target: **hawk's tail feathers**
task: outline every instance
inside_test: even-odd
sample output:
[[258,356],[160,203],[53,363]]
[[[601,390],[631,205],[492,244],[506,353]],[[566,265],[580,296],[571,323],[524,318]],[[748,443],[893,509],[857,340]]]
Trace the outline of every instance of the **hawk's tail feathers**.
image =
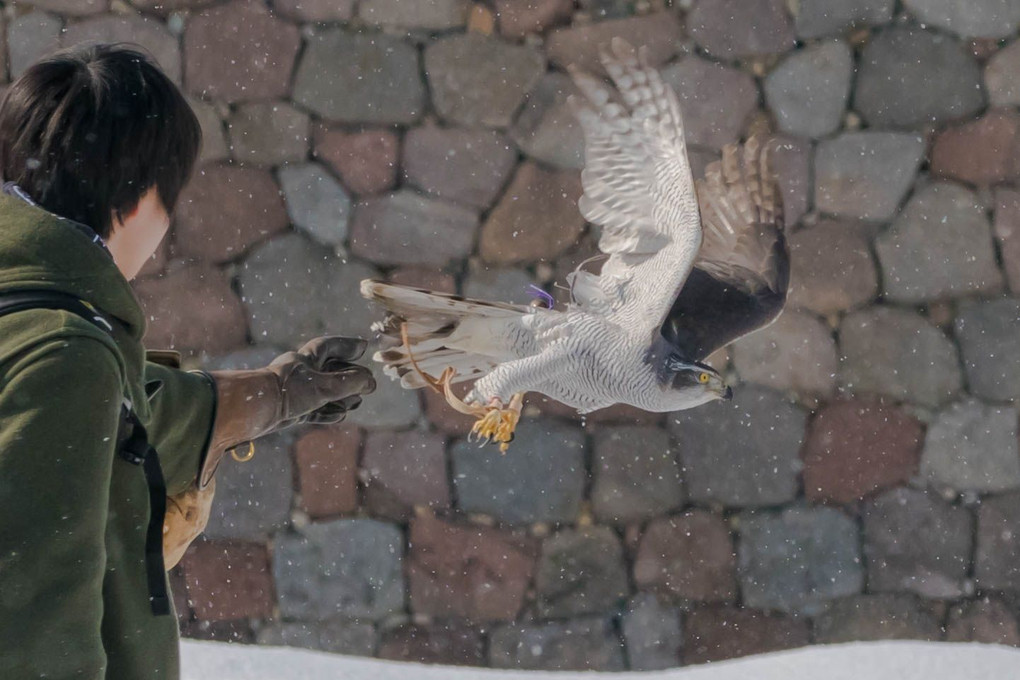
[[[399,378],[403,387],[410,389],[422,388],[427,384],[412,364],[412,357],[420,370],[437,379],[447,367],[452,367],[456,372],[454,383],[480,378],[494,368],[502,358],[497,344],[486,342],[486,336],[499,332],[506,322],[513,322],[529,311],[526,307],[472,300],[457,296],[365,279],[361,284],[361,293],[365,298],[383,305],[389,312],[383,321],[375,323],[372,328],[381,336],[383,347],[372,359],[384,364],[384,373],[393,378]],[[402,330],[406,326],[411,357],[402,339]]]

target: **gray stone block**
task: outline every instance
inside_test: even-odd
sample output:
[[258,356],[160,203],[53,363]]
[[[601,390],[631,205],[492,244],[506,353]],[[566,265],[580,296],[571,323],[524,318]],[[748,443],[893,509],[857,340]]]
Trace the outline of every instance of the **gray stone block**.
[[880,25],[888,22],[892,19],[895,0],[800,0],[794,12],[796,33],[800,37],[809,39],[844,33],[851,27]]
[[278,165],[282,163],[304,161],[308,154],[310,135],[310,121],[308,115],[281,101],[242,104],[233,114],[228,121],[231,148],[235,159],[242,163],[266,166]]
[[579,92],[566,74],[551,72],[544,75],[528,96],[527,101],[509,131],[511,138],[526,156],[560,169],[581,169],[584,165],[584,142],[582,130],[567,102],[568,95]]
[[962,387],[963,380],[956,348],[950,339],[916,312],[884,306],[877,306],[847,315],[839,327],[839,341],[843,356],[839,382],[846,389],[857,394],[873,392],[935,408],[949,401]]
[[573,522],[579,511],[586,479],[584,435],[580,429],[554,421],[524,419],[518,427],[515,440],[506,454],[501,454],[496,446],[490,445],[479,448],[478,444],[462,440],[452,445],[453,472],[458,506],[462,511],[489,514],[500,520],[513,524],[540,522]]
[[863,512],[864,552],[867,564],[869,590],[874,592],[909,591],[926,598],[955,599],[967,594],[971,551],[973,540],[973,519],[968,509],[950,504],[933,495],[920,490],[902,488],[892,490],[868,502]]
[[686,139],[689,144],[720,149],[726,144],[737,142],[753,111],[757,108],[759,95],[754,79],[746,73],[697,56],[688,56],[674,64],[664,67],[661,72],[664,82],[674,88],[682,109]]
[[278,621],[259,629],[256,637],[258,644],[262,645],[295,647],[356,656],[374,656],[376,644],[376,634],[373,624],[344,621],[312,622],[290,622]]
[[578,670],[621,671],[625,669],[623,646],[610,620],[585,618],[561,622],[542,624],[513,624],[497,628],[490,634],[489,660],[492,667],[525,670]]
[[537,609],[539,616],[546,618],[563,618],[587,614],[609,613],[617,609],[629,590],[622,546],[616,534],[610,528],[597,526],[578,530],[566,529],[544,540],[536,575]]
[[306,526],[297,533],[281,535],[275,547],[273,558],[273,570],[281,612],[286,617],[323,621],[338,618],[377,621],[404,609],[405,584],[402,569],[404,538],[398,526],[368,519],[345,519]]
[[743,380],[783,391],[791,391],[808,396],[819,397],[829,396],[834,392],[839,359],[835,340],[831,328],[812,314],[788,309],[771,325],[736,341],[731,348],[734,366]]
[[1000,590],[1015,591],[1020,590],[1020,493],[1015,492],[998,496],[988,497],[983,500],[978,511],[978,525],[977,548],[975,556],[975,575],[978,586],[983,590]]
[[984,78],[990,101],[993,106],[1020,106],[1020,42],[1015,41],[994,54],[985,67]]
[[952,404],[939,414],[928,429],[921,460],[921,473],[930,483],[958,491],[988,492],[993,493],[1020,488],[1020,444],[1018,440],[1016,408],[987,405],[972,399]]
[[925,150],[924,141],[918,135],[867,131],[863,132],[848,132],[818,144],[815,156],[815,207],[821,212],[845,217],[872,220],[887,220],[894,216],[901,202],[912,185]]
[[981,38],[1000,39],[1012,36],[1020,23],[1020,4],[1006,0],[970,0],[964,4],[951,0],[904,0],[905,8],[922,23],[948,30],[964,38]]
[[679,652],[682,641],[680,615],[678,608],[664,605],[653,595],[645,593],[637,595],[630,600],[623,614],[621,624],[630,670],[635,671],[647,671],[668,669],[679,665]]
[[979,397],[997,401],[1015,400],[1020,399],[1020,300],[1013,298],[961,304],[955,323],[956,335],[959,341],[970,392]]
[[467,257],[472,251],[479,228],[479,215],[477,210],[442,200],[427,197],[411,189],[403,189],[387,195],[365,199],[357,204],[351,229],[351,249],[356,255],[382,265],[415,265],[446,266],[452,261]]
[[427,46],[424,54],[425,70],[435,108],[441,117],[451,122],[467,126],[507,127],[528,93],[536,84],[545,71],[545,59],[539,51],[526,46],[510,44],[476,33],[445,37]]
[[794,52],[767,76],[764,85],[766,100],[776,119],[780,130],[792,134],[818,138],[829,134],[840,128],[850,91],[851,78],[854,70],[853,55],[848,45],[840,40],[831,40]]
[[804,434],[807,414],[774,391],[751,385],[741,385],[736,390],[733,402],[720,402],[673,414],[670,423],[670,430],[678,442],[689,498],[698,503],[717,503],[737,507],[752,507],[774,505],[793,500],[796,496],[801,463],[798,455]]
[[57,49],[59,45],[59,38],[64,24],[59,17],[40,11],[32,11],[18,17],[7,24],[7,36],[8,64],[11,77],[16,79],[31,65],[47,54]]
[[883,594],[879,595],[863,595],[846,598],[832,604],[829,609],[817,617],[814,622],[814,638],[816,643],[827,644],[861,641],[892,640],[922,640],[935,641],[941,638],[941,628],[939,620],[931,609],[915,596]]
[[425,109],[425,87],[421,79],[418,52],[410,42],[386,35],[366,33],[351,33],[339,27],[318,33],[309,38],[294,78],[293,100],[327,119],[342,122],[361,122],[383,124],[406,124],[414,122]]
[[278,177],[285,197],[288,214],[295,225],[321,244],[337,249],[341,248],[346,238],[352,210],[351,199],[341,185],[317,162],[285,166],[278,171]]
[[293,349],[315,337],[326,334],[336,334],[366,337],[370,326],[379,316],[358,293],[360,281],[366,278],[379,278],[378,272],[365,264],[351,261],[345,262],[333,253],[298,234],[288,234],[275,239],[261,246],[246,259],[240,268],[239,277],[242,299],[249,311],[249,325],[254,341]]
[[1004,279],[996,261],[990,224],[983,207],[971,191],[953,183],[932,183],[918,190],[889,229],[877,236],[875,247],[881,266],[886,298],[898,302],[913,303],[999,290],[1003,287]]
[[651,427],[624,426],[600,429],[595,436],[593,468],[594,480],[591,495],[594,513],[602,522],[625,524],[663,514],[682,505],[685,499],[676,448],[666,431]]
[[516,151],[506,137],[494,131],[447,128],[428,125],[408,131],[404,138],[402,164],[405,179],[428,194],[438,198],[468,205],[481,209],[491,206],[511,175],[517,159]]
[[376,382],[376,390],[365,398],[359,408],[348,415],[347,422],[369,429],[399,429],[411,426],[420,418],[422,411],[419,391],[406,389],[400,386],[400,382],[383,374],[381,366],[373,363],[372,368]]
[[416,29],[434,31],[445,30],[463,27],[466,23],[470,4],[468,0],[421,0],[409,2],[405,0],[361,0],[358,5],[358,15],[366,24],[411,29]]
[[830,600],[862,592],[864,585],[864,572],[861,560],[857,526],[850,517],[832,508],[793,507],[780,512],[746,513],[739,520],[738,573],[745,606],[763,609],[814,615],[822,611]]
[[870,39],[862,51],[854,93],[854,107],[871,126],[907,128],[940,123],[968,116],[980,110],[984,105],[980,70],[976,60],[952,37],[905,24],[886,29]]
[[208,538],[227,538],[261,540],[289,525],[293,495],[293,463],[291,451],[296,435],[295,431],[284,431],[255,441],[255,456],[249,461],[240,463],[228,458],[222,462],[216,473],[216,492],[209,520],[204,533]]

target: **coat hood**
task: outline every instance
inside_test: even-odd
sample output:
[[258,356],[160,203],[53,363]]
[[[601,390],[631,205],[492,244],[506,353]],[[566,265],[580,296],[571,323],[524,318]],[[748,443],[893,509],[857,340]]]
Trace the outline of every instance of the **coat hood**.
[[77,296],[119,320],[133,339],[140,341],[145,331],[145,317],[129,283],[117,267],[107,251],[66,220],[13,196],[0,194],[0,293],[29,289],[57,291]]

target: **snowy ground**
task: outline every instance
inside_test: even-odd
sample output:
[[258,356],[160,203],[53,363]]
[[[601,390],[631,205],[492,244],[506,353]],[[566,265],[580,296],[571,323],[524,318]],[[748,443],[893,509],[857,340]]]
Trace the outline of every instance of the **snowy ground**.
[[397,663],[285,648],[261,647],[184,640],[182,644],[183,680],[570,680],[584,678],[604,677],[608,680],[835,680],[1007,680],[1020,677],[1020,649],[971,643],[886,642],[818,646],[669,671],[642,673],[521,672]]

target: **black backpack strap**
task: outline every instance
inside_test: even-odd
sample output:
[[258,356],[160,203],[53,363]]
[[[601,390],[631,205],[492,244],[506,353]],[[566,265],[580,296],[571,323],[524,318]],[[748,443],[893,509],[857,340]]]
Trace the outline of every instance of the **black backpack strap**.
[[169,594],[166,586],[165,565],[163,551],[163,531],[166,508],[166,484],[156,451],[149,443],[146,429],[126,400],[122,408],[122,418],[127,421],[129,434],[118,448],[119,455],[130,463],[142,466],[148,486],[150,510],[150,519],[146,532],[145,557],[150,603],[154,615],[168,615],[171,611]]
[[[125,399],[122,405],[117,441],[117,454],[129,463],[142,466],[149,490],[150,518],[146,533],[145,558],[151,608],[155,615],[168,615],[171,611],[169,594],[167,589],[163,551],[163,529],[166,506],[166,485],[156,450],[149,444],[147,433],[134,411],[130,402]],[[0,316],[33,309],[51,309],[68,311],[82,317],[108,333],[112,332],[113,325],[102,313],[89,303],[69,294],[44,290],[28,290],[0,294]]]
[[98,310],[90,304],[73,295],[55,291],[39,290],[26,290],[0,294],[0,316],[32,309],[51,309],[68,311],[76,314],[89,321],[108,333],[112,332],[113,326],[109,320]]

